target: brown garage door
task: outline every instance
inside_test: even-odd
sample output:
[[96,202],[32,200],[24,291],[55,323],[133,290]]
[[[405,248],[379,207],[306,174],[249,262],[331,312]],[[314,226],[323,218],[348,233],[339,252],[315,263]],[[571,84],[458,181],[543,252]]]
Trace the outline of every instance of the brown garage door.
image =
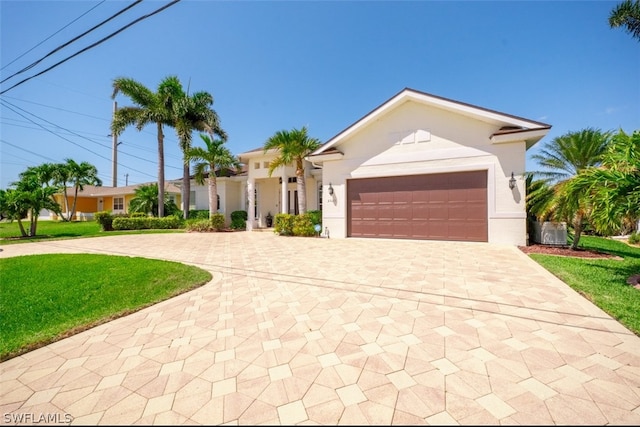
[[347,180],[348,236],[358,237],[398,238],[467,241],[488,241],[487,210],[487,171],[466,172],[433,174]]

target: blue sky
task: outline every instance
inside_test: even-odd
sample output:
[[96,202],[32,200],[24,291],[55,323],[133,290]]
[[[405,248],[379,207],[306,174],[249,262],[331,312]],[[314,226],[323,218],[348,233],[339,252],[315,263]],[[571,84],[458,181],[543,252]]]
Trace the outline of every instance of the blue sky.
[[[105,185],[112,183],[110,120],[113,107],[112,82],[115,77],[132,77],[153,90],[164,77],[175,74],[190,91],[207,91],[215,97],[214,106],[229,137],[227,145],[236,154],[259,147],[277,130],[308,126],[310,135],[326,141],[406,87],[553,125],[547,136],[527,153],[527,170],[535,170],[537,166],[529,157],[556,136],[590,127],[629,132],[640,128],[640,43],[622,29],[611,29],[606,18],[619,1],[252,1],[184,0],[134,25],[110,39],[55,68],[0,95],[0,188],[7,188],[26,167],[70,158],[95,164]],[[1,77],[7,78],[128,5],[131,1],[24,1],[0,0]],[[118,186],[157,180],[157,154],[154,128],[150,127],[140,132],[130,128],[121,135],[118,153]],[[79,51],[143,15],[170,2],[148,0],[1,85],[2,91]],[[166,178],[181,178],[181,155],[173,129],[165,130]],[[131,105],[126,97],[118,96],[118,106]]]

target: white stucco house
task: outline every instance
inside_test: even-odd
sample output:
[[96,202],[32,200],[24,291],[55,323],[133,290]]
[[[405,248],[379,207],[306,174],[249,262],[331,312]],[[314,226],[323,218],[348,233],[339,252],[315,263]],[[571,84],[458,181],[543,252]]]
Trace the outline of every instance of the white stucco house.
[[[306,176],[307,210],[322,210],[323,226],[333,238],[358,237],[471,241],[526,245],[526,222],[524,176],[526,151],[548,133],[551,125],[406,88],[329,140],[307,158]],[[281,212],[297,213],[295,174],[293,168],[279,168],[269,177],[267,173],[270,160],[277,154],[258,149],[238,155],[247,168],[246,185],[248,220],[247,229],[266,227],[266,215]]]

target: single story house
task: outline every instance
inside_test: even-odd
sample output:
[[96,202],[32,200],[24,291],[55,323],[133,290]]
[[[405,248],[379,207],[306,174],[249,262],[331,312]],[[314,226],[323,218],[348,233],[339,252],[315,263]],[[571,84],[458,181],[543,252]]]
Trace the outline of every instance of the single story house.
[[[333,238],[357,237],[471,241],[526,245],[525,172],[526,151],[547,134],[551,125],[406,88],[336,135],[307,157],[306,178],[307,210],[322,209],[323,231]],[[269,163],[277,153],[258,149],[238,155],[247,168],[248,229],[265,227],[267,213],[287,212],[296,213],[297,191],[293,167],[277,169],[270,178],[267,174]]]
[[[152,183],[139,184],[120,187],[114,187],[86,185],[78,192],[75,216],[71,219],[80,221],[85,220],[93,220],[93,216],[96,212],[105,211],[110,211],[115,214],[127,213],[129,204],[135,196],[135,190],[144,185],[154,184]],[[179,207],[181,202],[180,188],[172,182],[165,182],[165,188],[170,201],[172,199]],[[63,210],[63,214],[66,218],[64,196],[61,192],[55,195],[56,200]],[[67,190],[69,209],[73,206],[74,200],[74,188],[70,186]],[[50,219],[55,220],[60,220],[55,213],[50,213]]]

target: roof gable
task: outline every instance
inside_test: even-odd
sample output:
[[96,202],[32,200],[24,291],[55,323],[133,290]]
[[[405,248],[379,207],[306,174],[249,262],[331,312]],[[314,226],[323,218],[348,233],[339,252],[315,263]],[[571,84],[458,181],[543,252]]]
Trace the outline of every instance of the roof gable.
[[[407,102],[411,101],[438,108],[501,126],[501,130],[506,127],[516,129],[520,131],[539,130],[547,130],[552,127],[547,124],[504,113],[430,94],[409,88],[405,88],[351,125],[333,137],[310,155],[313,156],[322,154],[334,147],[342,141],[394,109]],[[534,143],[527,141],[527,148]]]

